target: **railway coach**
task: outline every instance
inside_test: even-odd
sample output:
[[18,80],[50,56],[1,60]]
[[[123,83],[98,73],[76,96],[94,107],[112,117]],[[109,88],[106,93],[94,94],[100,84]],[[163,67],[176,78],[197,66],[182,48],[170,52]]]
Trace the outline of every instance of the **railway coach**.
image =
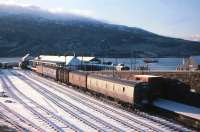
[[107,77],[102,77],[95,75],[88,75],[87,78],[87,89],[103,94],[105,96],[107,96],[113,98],[119,102],[123,104],[140,105],[145,105],[151,103],[152,99],[153,99],[152,95],[153,88],[149,86],[147,82],[135,81],[131,81],[123,80]]

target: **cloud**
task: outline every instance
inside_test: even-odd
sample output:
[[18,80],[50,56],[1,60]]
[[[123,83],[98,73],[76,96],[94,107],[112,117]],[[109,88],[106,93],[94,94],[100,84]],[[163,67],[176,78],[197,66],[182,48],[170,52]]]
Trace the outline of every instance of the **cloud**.
[[16,5],[25,6],[29,6],[31,5],[26,2],[26,4],[24,1],[20,0],[0,0],[0,4],[11,5]]
[[94,16],[94,12],[90,10],[74,9],[70,9],[72,10],[69,10],[69,12],[74,14],[86,16]]
[[18,0],[0,0],[0,3],[3,4],[17,4]]
[[51,12],[56,13],[65,13],[66,11],[62,8],[58,7],[57,8],[47,9]]
[[[89,17],[91,17],[95,18],[95,14],[94,11],[85,9],[77,9],[79,8],[75,9],[76,8],[72,9],[68,9],[61,7],[55,7],[51,8],[40,8],[46,10],[47,10],[53,13],[68,13],[78,15]],[[30,7],[35,6],[29,3],[31,2],[27,0],[28,1],[20,0],[0,0],[0,4],[9,5],[13,5],[25,7]],[[35,5],[36,6],[37,8],[37,5]]]
[[93,11],[84,9],[69,9],[67,10],[63,8],[57,7],[59,8],[55,8],[47,9],[51,12],[56,13],[69,13],[78,15],[90,17],[94,17],[95,15],[95,13]]
[[196,35],[192,35],[189,39],[195,41],[200,41],[200,34],[194,34]]

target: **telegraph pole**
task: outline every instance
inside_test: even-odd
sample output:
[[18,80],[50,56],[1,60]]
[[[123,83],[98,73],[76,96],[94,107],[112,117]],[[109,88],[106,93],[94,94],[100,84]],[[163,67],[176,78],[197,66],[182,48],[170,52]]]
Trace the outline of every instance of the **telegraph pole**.
[[136,51],[134,50],[133,49],[132,53],[134,57],[134,70],[136,70]]

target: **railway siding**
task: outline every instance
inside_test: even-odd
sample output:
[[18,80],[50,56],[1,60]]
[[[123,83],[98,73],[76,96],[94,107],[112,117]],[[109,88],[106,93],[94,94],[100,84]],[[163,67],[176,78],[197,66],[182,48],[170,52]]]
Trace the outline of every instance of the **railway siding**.
[[[51,87],[53,89],[55,90],[51,92],[56,94],[57,92],[64,93],[67,95],[67,98],[64,97],[67,101],[69,97],[75,99],[73,100],[77,100],[83,104],[101,113],[103,113],[107,116],[113,118],[114,116],[114,119],[119,121],[119,117],[124,123],[127,123],[127,126],[131,127],[131,124],[137,123],[137,127],[138,125],[140,128],[145,126],[150,130],[157,131],[161,131],[163,130],[158,128],[166,127],[167,128],[168,127],[170,131],[175,130],[187,130],[181,127],[183,126],[179,126],[164,120],[143,114],[140,113],[140,114],[132,116],[133,117],[125,115],[127,114],[121,113],[116,111],[116,109],[110,108],[106,106],[104,106],[105,104],[100,103],[91,99],[88,99],[88,97],[81,95],[81,94],[67,88],[64,89],[62,85],[56,84],[43,78],[39,79],[40,78],[36,75],[33,75],[33,73],[19,72],[20,73],[36,83],[37,83],[43,86],[42,90],[43,89],[48,89],[49,91]],[[162,129],[165,131],[166,131],[166,129]],[[148,125],[146,124],[148,121]],[[142,125],[142,126],[139,125],[143,124]]]
[[[173,123],[161,118],[152,116],[145,113],[139,112],[134,112],[132,113],[101,101],[85,94],[77,91],[67,85],[62,85],[55,82],[51,80],[41,77],[30,71],[16,70],[2,70],[2,79],[4,84],[11,96],[24,105],[26,109],[33,113],[39,122],[44,123],[44,126],[37,128],[41,128],[41,131],[46,131],[45,127],[52,131],[115,131],[119,132],[128,131],[149,131],[160,132],[164,131],[168,132],[173,131],[190,131],[189,129],[185,128],[180,125]],[[38,102],[41,100],[35,98],[43,98],[43,102]],[[77,124],[79,124],[77,128]]]
[[[42,127],[46,128],[43,131],[49,130],[47,131],[64,131],[68,130],[72,131],[81,131],[79,132],[83,131],[79,129],[68,122],[64,119],[56,115],[52,112],[50,111],[46,108],[42,106],[30,98],[25,95],[17,89],[17,88],[12,82],[13,77],[12,79],[11,79],[5,75],[4,82],[5,86],[6,84],[9,92],[12,96],[13,97],[22,104],[30,111],[35,115],[37,119],[41,121],[41,123],[43,123]],[[71,130],[69,129],[67,128],[71,128]],[[23,101],[26,100],[28,101]],[[13,92],[14,91],[16,92]],[[16,94],[17,93],[19,94]],[[30,103],[27,103],[28,102]],[[38,127],[39,129],[39,126]]]

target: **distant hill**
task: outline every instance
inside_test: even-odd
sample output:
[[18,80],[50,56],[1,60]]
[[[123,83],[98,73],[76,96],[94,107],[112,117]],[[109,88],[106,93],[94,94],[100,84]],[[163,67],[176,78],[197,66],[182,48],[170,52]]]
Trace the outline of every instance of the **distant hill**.
[[152,57],[180,57],[192,55],[200,55],[200,42],[195,42],[179,39],[161,36],[144,30],[139,28],[130,27],[118,25],[109,24],[89,18],[70,14],[53,14],[36,7],[28,7],[8,6],[0,5],[0,56],[22,56],[28,53],[33,55],[46,54],[64,54],[68,53],[72,54],[74,52],[78,55],[92,55],[108,57],[127,57],[132,56],[135,54],[139,57],[151,56]]

